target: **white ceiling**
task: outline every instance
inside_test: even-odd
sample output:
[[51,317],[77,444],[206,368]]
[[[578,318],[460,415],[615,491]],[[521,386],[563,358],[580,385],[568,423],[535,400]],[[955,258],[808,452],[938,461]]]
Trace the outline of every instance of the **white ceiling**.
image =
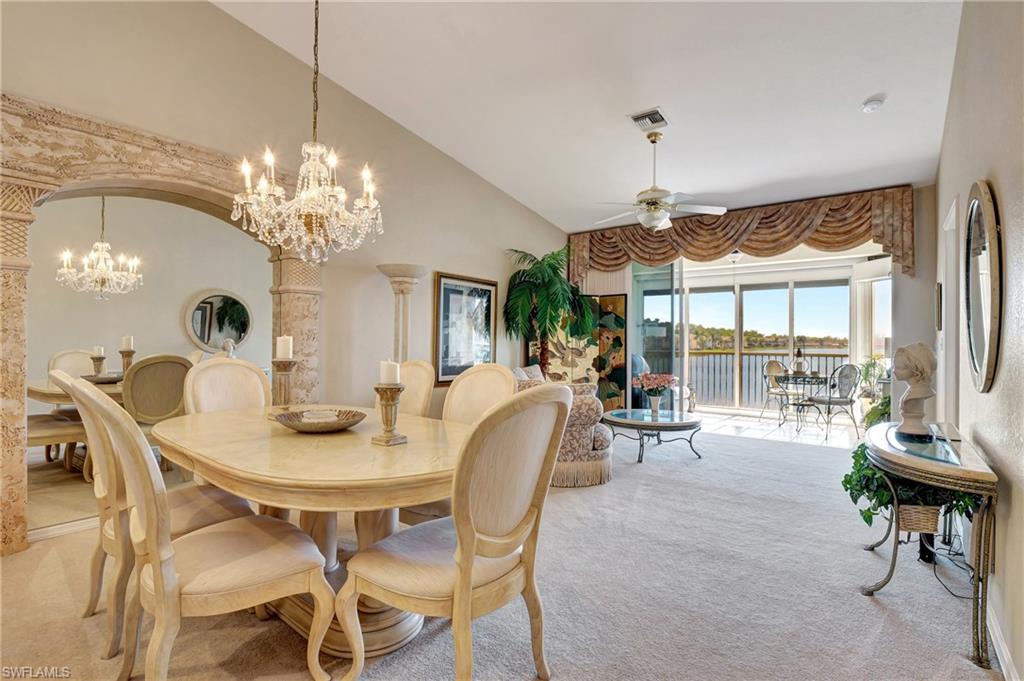
[[[650,183],[650,148],[626,115],[659,105],[670,122],[659,150],[659,185],[733,208],[903,183],[926,184],[934,181],[959,25],[960,3],[654,4],[328,4],[321,7],[321,67],[324,74],[566,231],[581,231],[618,210],[599,201],[627,201]],[[219,3],[221,8],[300,59],[311,63],[311,3]],[[886,106],[870,116],[860,112],[861,101],[876,93],[887,93]]]

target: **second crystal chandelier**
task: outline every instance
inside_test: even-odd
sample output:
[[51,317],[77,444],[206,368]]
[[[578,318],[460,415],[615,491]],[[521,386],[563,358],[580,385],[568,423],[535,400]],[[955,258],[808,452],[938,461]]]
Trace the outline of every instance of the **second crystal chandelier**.
[[368,166],[362,170],[363,194],[352,202],[352,211],[348,210],[346,189],[337,182],[338,158],[333,148],[329,149],[317,140],[318,78],[319,0],[315,0],[314,9],[312,141],[302,145],[303,162],[300,167],[294,197],[288,201],[284,188],[276,183],[273,155],[268,146],[264,155],[265,169],[253,188],[252,168],[247,159],[243,159],[241,168],[245,181],[245,191],[235,195],[232,220],[242,219],[242,228],[256,234],[257,238],[269,245],[297,252],[304,260],[317,263],[326,261],[331,251],[354,250],[359,248],[367,237],[374,238],[383,232],[380,206],[374,196],[374,186]]

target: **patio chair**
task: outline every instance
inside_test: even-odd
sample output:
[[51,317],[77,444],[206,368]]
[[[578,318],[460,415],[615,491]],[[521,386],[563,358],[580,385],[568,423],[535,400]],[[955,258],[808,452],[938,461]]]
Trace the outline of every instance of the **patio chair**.
[[[850,416],[859,439],[859,429],[856,418],[853,412],[857,389],[861,380],[861,369],[857,364],[848,363],[838,367],[833,371],[828,384],[828,392],[824,395],[814,395],[809,398],[814,405],[820,417],[824,416],[826,420],[826,440],[829,436],[830,428],[833,417],[836,413],[843,413]],[[827,409],[823,414],[821,407]]]
[[778,376],[786,373],[786,368],[782,362],[773,359],[765,362],[763,369],[763,377],[766,393],[766,398],[758,418],[760,420],[763,416],[765,410],[773,399],[778,405],[780,424],[783,419],[783,414],[789,400],[791,393],[780,385],[777,380]]

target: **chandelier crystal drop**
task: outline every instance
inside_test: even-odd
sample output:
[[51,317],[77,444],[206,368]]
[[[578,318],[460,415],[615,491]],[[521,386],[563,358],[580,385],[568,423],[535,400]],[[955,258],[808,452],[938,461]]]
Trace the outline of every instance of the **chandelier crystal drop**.
[[380,205],[374,197],[375,188],[368,165],[362,169],[363,195],[353,200],[351,210],[347,207],[348,199],[346,190],[337,181],[338,156],[333,148],[329,149],[317,140],[318,90],[319,66],[318,62],[319,0],[315,0],[314,9],[312,141],[302,145],[303,162],[300,167],[294,197],[289,200],[283,187],[276,183],[273,154],[267,146],[263,157],[264,169],[254,187],[252,179],[253,170],[247,158],[242,160],[241,168],[246,189],[234,196],[232,220],[241,220],[242,228],[253,233],[266,244],[297,252],[304,261],[320,263],[326,261],[331,251],[356,250],[369,238],[373,239],[383,233]]
[[101,225],[99,241],[95,241],[89,254],[80,258],[81,269],[72,267],[73,253],[65,248],[61,255],[61,265],[56,272],[56,279],[60,284],[77,292],[94,292],[96,300],[107,300],[110,294],[125,294],[138,288],[143,282],[143,276],[138,272],[141,261],[137,256],[127,256],[120,254],[116,260],[110,254],[111,246],[105,239],[105,197],[101,197]]

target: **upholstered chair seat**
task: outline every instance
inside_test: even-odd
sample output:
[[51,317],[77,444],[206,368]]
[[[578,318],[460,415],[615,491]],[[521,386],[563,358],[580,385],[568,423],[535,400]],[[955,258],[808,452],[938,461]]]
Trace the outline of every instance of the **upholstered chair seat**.
[[[257,515],[227,521],[204,527],[172,541],[175,567],[182,596],[200,595],[205,596],[220,595],[258,586],[268,581],[283,579],[293,575],[304,575],[314,568],[323,568],[325,559],[307,534],[297,527],[275,518]],[[141,571],[141,586],[152,595],[154,589],[151,564],[147,564]]]
[[815,395],[808,398],[812,403],[820,405],[835,405],[852,406],[856,400],[850,397],[845,397],[822,395]]
[[[552,478],[552,485],[558,487],[583,487],[607,483],[612,478],[612,431],[601,422],[604,406],[596,396],[596,384],[571,383],[566,385],[574,392],[572,406]],[[531,379],[518,381],[517,390],[523,391],[546,382]]]
[[[248,502],[219,488],[209,485],[187,485],[168,491],[167,496],[170,521],[170,536],[176,538],[204,527],[236,518],[254,515]],[[104,534],[110,539],[116,538],[112,519],[108,519],[103,526]]]
[[[364,550],[358,552],[347,564],[347,571],[388,590],[425,598],[448,599],[454,592],[458,571],[454,556],[457,545],[457,536],[451,516],[420,524],[394,534]],[[494,581],[511,571],[520,563],[521,548],[498,558],[477,557],[473,562],[471,586],[475,588]]]

